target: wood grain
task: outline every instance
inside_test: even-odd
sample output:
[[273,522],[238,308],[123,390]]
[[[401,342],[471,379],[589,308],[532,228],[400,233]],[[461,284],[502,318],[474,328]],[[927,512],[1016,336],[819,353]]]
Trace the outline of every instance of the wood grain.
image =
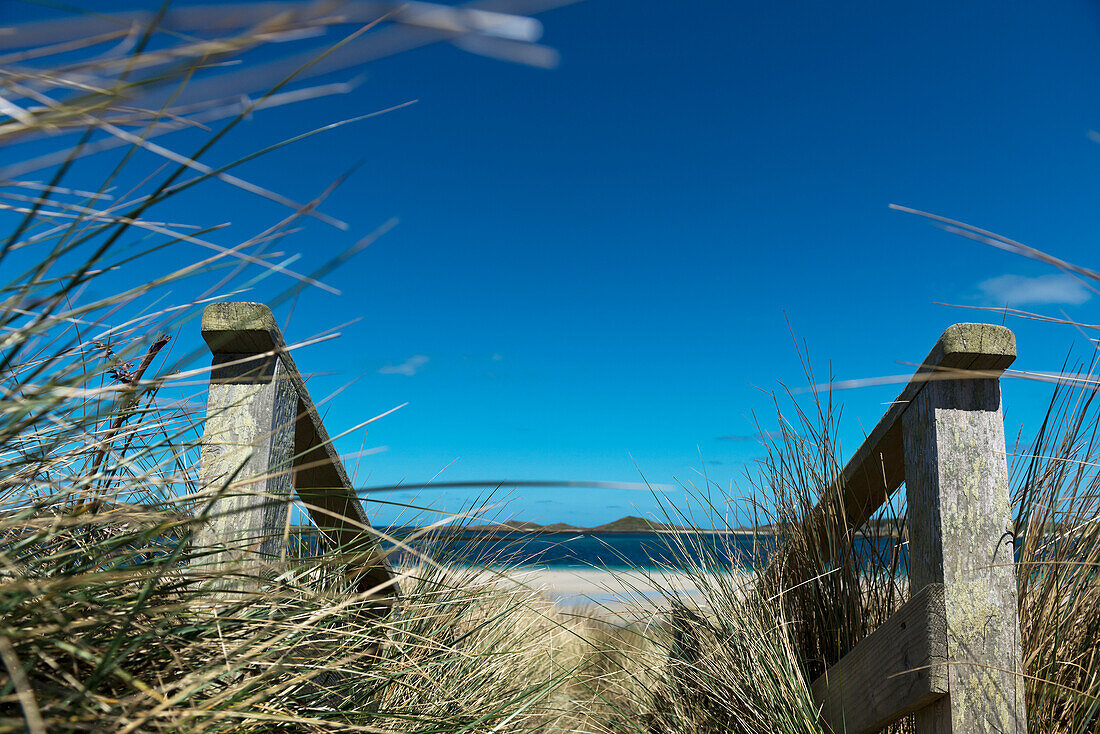
[[[202,565],[212,571],[218,566],[280,556],[293,480],[292,458],[297,404],[296,392],[279,360],[273,356],[236,364],[220,355],[215,357],[208,399],[200,464],[200,484],[214,496],[204,509],[208,520],[200,528],[195,540],[196,547],[218,551],[202,560]],[[223,570],[220,588],[233,586]]]
[[907,714],[929,705],[948,692],[946,626],[943,585],[927,585],[876,630],[865,638],[842,659],[812,684],[814,699],[821,708],[822,720],[837,734],[866,734],[877,731]]
[[917,734],[1026,732],[1012,523],[999,381],[992,378],[930,383],[910,405],[903,418],[904,443],[910,535],[910,584],[916,590],[927,584],[944,584],[949,665],[949,697],[917,714]]

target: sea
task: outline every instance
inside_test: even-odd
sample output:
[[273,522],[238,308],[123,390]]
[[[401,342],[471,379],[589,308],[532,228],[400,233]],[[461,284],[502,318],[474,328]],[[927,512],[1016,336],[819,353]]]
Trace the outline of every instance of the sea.
[[[659,568],[677,570],[720,567],[749,570],[762,568],[777,548],[776,536],[725,532],[679,533],[673,532],[600,533],[552,532],[528,533],[488,533],[472,531],[448,533],[412,541],[414,552],[398,549],[393,552],[393,559],[399,564],[412,563],[418,554],[428,555],[439,562],[467,566],[531,566],[555,568],[651,569]],[[893,537],[861,537],[855,539],[852,547],[853,557],[862,568],[870,567],[876,558],[889,558],[892,551],[898,553],[902,573],[906,562],[905,546]]]

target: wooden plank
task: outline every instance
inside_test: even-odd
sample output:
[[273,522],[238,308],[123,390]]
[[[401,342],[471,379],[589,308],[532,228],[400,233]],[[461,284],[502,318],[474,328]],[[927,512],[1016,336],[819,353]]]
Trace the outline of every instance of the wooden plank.
[[[901,485],[905,478],[905,469],[901,417],[927,386],[979,373],[983,377],[996,378],[1014,361],[1016,354],[1015,336],[1009,329],[995,325],[960,322],[945,330],[912,378],[845,466],[840,477],[826,493],[824,499],[808,514],[807,521],[816,524],[814,534],[819,540],[819,550],[827,556],[831,550],[829,537],[844,537],[845,530],[861,527],[889,498]],[[839,505],[837,498],[844,498]]]
[[946,626],[943,585],[933,584],[925,587],[812,684],[813,695],[821,710],[822,720],[837,734],[867,734],[877,731],[907,714],[927,706],[948,693],[947,669],[942,665],[947,661]]
[[916,734],[999,732],[1026,733],[1026,724],[1013,547],[1013,534],[999,380],[983,378],[928,383],[912,402],[902,418],[910,531],[910,588],[918,589],[927,584],[944,584],[949,671],[949,696],[918,712]]
[[[292,484],[292,456],[298,398],[281,362],[273,356],[237,365],[218,355],[212,370],[200,463],[201,485],[218,493],[205,510],[210,520],[200,528],[195,541],[197,547],[222,550],[202,562],[212,570],[218,565],[257,561],[280,556]],[[223,578],[218,587],[227,587],[234,585]]]
[[295,433],[296,490],[300,499],[309,509],[313,522],[330,540],[331,545],[342,553],[364,555],[364,559],[354,562],[359,568],[359,587],[361,591],[383,586],[387,593],[396,593],[396,587],[391,584],[392,575],[388,562],[375,556],[380,546],[378,537],[370,531],[371,524],[338,456],[333,460],[335,452],[333,445],[319,418],[314,422],[309,409],[316,415],[316,409],[307,395],[308,406],[299,402],[299,418]]
[[[378,538],[370,529],[370,522],[325,427],[298,368],[284,342],[282,334],[270,309],[260,303],[216,303],[205,307],[202,320],[202,335],[213,353],[245,360],[250,355],[275,354],[297,396],[296,423],[293,439],[295,489],[308,510],[314,523],[338,551],[364,556],[359,562],[360,588],[364,590],[392,582],[392,574],[384,560],[377,558]],[[397,591],[392,585],[385,590],[390,593]]]

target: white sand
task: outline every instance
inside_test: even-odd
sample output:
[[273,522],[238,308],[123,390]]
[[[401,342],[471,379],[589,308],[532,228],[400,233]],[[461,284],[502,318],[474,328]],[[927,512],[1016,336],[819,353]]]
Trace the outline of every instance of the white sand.
[[[639,614],[646,617],[666,606],[673,597],[706,607],[706,601],[692,577],[687,573],[661,569],[649,570],[633,569],[613,570],[579,567],[574,568],[529,566],[509,567],[490,566],[475,572],[475,577],[485,583],[508,586],[515,583],[542,594],[562,610],[602,616],[601,612],[608,612],[615,616],[625,615],[632,618]],[[739,586],[746,582],[751,572],[731,568],[733,586]]]
[[509,571],[509,576],[519,582],[546,595],[562,608],[602,607],[612,611],[622,611],[630,607],[657,608],[665,606],[671,595],[688,598],[699,594],[699,589],[688,574],[666,570],[643,571],[639,570],[623,570],[613,571],[585,568],[556,568],[522,567]]

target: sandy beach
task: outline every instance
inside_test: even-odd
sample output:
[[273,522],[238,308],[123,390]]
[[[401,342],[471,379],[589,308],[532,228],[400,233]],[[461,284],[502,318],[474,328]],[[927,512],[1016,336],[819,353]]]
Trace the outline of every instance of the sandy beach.
[[619,612],[634,608],[660,608],[666,606],[670,595],[692,598],[700,594],[695,582],[688,574],[669,570],[620,570],[612,571],[594,568],[571,568],[522,567],[507,570],[512,579],[544,594],[558,606],[565,609],[602,608],[612,612]]

